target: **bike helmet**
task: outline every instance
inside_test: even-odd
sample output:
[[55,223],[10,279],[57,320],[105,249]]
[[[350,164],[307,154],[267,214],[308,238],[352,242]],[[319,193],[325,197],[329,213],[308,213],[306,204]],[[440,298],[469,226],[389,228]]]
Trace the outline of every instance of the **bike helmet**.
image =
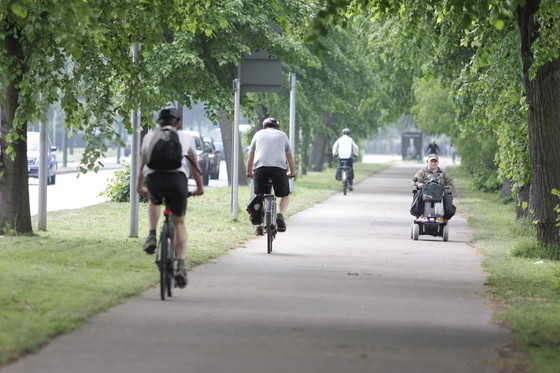
[[280,125],[277,119],[270,117],[271,118],[266,118],[263,122],[263,128],[271,127],[274,128],[279,128],[280,126]]
[[161,109],[158,115],[158,122],[161,121],[169,122],[173,121],[177,121],[181,119],[181,114],[180,116],[179,110],[173,107],[167,107],[169,108],[165,108]]
[[342,131],[343,135],[348,135],[350,134],[350,130],[348,128],[344,128]]

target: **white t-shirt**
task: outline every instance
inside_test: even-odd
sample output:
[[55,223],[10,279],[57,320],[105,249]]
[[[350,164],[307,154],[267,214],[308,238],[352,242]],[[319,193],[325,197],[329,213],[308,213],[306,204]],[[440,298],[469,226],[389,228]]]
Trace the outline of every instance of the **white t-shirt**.
[[264,128],[255,133],[250,146],[250,151],[255,153],[253,168],[254,169],[261,167],[278,167],[284,169],[288,168],[286,153],[292,153],[288,136],[283,132],[277,129],[271,128]]
[[[191,135],[180,130],[178,130],[177,133],[181,144],[182,150],[183,155],[188,155],[189,149],[191,149],[196,153],[196,147],[194,139]],[[141,148],[141,154],[146,155],[152,138],[155,130],[159,130],[157,128],[153,131],[151,131],[144,137]],[[175,170],[170,172],[183,172],[187,178],[189,177],[190,171],[189,173],[188,160],[184,157],[182,161],[182,166]],[[146,163],[142,170],[144,177],[156,171],[150,168],[149,168]],[[171,127],[170,126],[166,126],[161,128]]]

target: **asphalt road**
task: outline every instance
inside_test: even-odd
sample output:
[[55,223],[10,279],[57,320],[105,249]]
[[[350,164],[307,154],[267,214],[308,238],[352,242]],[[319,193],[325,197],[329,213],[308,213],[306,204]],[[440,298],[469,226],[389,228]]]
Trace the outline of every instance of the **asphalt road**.
[[497,372],[491,361],[497,357],[496,349],[512,342],[509,331],[490,322],[493,311],[485,295],[485,274],[481,268],[481,256],[468,245],[471,235],[460,211],[450,222],[449,242],[423,235],[417,242],[410,239],[410,180],[419,165],[396,165],[356,186],[355,191],[346,196],[339,194],[320,204],[289,218],[287,232],[278,235],[272,255],[266,254],[266,238],[256,238],[213,263],[200,266],[190,273],[188,289],[176,291],[172,300],[161,302],[157,288],[147,291],[140,296],[95,317],[79,331],[58,338],[39,352],[3,369],[1,373],[130,372],[248,373],[413,372]]
[[[91,171],[85,174],[80,174],[77,170],[79,164],[76,162],[69,163],[68,167],[59,167],[55,184],[47,186],[47,211],[55,211],[60,210],[75,209],[98,204],[107,201],[106,197],[100,195],[100,193],[106,190],[110,179],[114,179],[114,174],[122,165],[116,162],[116,158],[112,157],[104,161],[105,167],[101,169],[98,173]],[[30,209],[31,215],[37,215],[39,210],[39,183],[37,178],[29,178],[29,187]],[[225,161],[221,161],[220,179],[215,180],[211,179],[205,188],[223,187],[228,185]],[[196,184],[194,180],[190,177],[189,184],[193,189]]]

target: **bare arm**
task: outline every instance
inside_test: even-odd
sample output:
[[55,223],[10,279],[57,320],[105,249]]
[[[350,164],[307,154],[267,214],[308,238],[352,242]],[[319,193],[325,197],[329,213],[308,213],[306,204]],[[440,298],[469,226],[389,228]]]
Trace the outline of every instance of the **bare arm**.
[[142,152],[141,157],[140,164],[137,177],[137,182],[136,189],[139,194],[143,196],[147,196],[149,194],[147,189],[144,185],[144,176],[142,172],[142,170],[146,162],[146,155]]
[[188,152],[189,159],[192,161],[191,168],[192,172],[196,185],[196,190],[191,193],[194,196],[198,196],[203,194],[204,192],[202,175],[200,171],[201,169],[198,161],[198,157],[195,150],[191,148]]
[[296,171],[295,164],[292,153],[286,153],[286,156],[288,163],[289,168],[288,177],[293,177],[296,175]]
[[254,155],[255,155],[254,151],[250,151],[248,156],[247,167],[247,177],[249,178],[253,178],[253,173]]

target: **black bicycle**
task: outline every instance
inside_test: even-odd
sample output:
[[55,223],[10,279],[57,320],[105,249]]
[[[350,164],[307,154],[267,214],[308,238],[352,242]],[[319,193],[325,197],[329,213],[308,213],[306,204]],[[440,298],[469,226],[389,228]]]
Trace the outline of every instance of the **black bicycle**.
[[173,289],[175,285],[174,274],[175,251],[174,246],[174,226],[170,215],[171,215],[170,205],[166,204],[164,215],[164,220],[156,253],[155,264],[158,266],[160,274],[160,292],[161,300],[165,300],[166,296],[172,297]]
[[341,171],[341,178],[343,191],[343,195],[347,195],[348,187],[349,189],[348,175],[350,168],[348,165],[348,161],[346,160],[342,160],[340,165]]

